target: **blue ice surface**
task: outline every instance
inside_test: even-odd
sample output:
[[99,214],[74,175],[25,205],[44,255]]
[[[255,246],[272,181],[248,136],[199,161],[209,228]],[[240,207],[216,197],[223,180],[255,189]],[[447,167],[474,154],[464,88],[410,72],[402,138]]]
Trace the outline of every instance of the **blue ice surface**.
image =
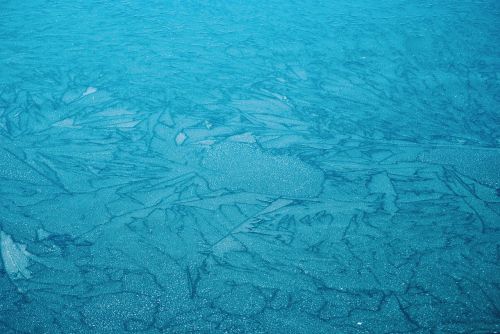
[[500,0],[451,0],[227,1],[121,0],[115,1],[3,0],[0,9],[0,333],[472,333],[500,332]]

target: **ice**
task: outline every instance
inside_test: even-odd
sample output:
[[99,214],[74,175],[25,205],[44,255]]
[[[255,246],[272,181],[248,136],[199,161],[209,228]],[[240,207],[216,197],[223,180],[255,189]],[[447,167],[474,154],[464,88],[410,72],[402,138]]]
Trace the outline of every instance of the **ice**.
[[11,236],[0,230],[0,235],[1,253],[4,266],[6,271],[10,278],[14,280],[23,279],[31,279],[31,273],[28,268],[30,264],[30,257],[32,256],[26,249],[26,245],[19,243],[14,242]]
[[284,199],[277,199],[277,200],[273,202],[267,207],[262,211],[258,214],[261,215],[273,212],[284,207],[289,205],[294,202],[292,201],[294,200]]
[[187,138],[186,134],[182,132],[179,132],[176,137],[175,140],[176,144],[178,145],[182,145]]
[[418,156],[421,161],[435,163],[444,164],[454,168],[460,173],[476,179],[483,184],[494,187],[500,188],[500,151],[496,149],[484,148],[470,148],[466,146],[461,148],[453,147],[438,147],[425,151]]
[[86,96],[94,93],[97,92],[97,88],[89,86],[85,91],[86,92],[83,92],[82,96]]
[[214,333],[499,333],[500,158],[499,1],[397,1],[393,0],[327,1],[2,1],[0,15],[0,333]]
[[57,122],[53,124],[53,126],[60,127],[75,128],[80,127],[75,125],[74,124],[74,120],[70,118],[68,118]]
[[99,112],[94,115],[99,116],[117,117],[127,115],[132,115],[136,114],[132,111],[122,108],[112,108]]
[[230,140],[235,142],[250,143],[255,143],[256,141],[252,133],[249,132],[241,134],[232,136],[228,138]]
[[225,188],[235,191],[239,190],[293,197],[314,197],[320,190],[324,177],[321,171],[305,163],[298,158],[285,155],[271,155],[260,151],[257,147],[244,143],[226,142],[212,146],[207,150],[207,154],[202,163],[204,167],[212,171],[206,178],[214,189]]

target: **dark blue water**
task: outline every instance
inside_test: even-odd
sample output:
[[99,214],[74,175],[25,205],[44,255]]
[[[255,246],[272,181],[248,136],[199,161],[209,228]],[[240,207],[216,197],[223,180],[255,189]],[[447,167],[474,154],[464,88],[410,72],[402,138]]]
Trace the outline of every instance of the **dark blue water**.
[[500,23],[500,1],[370,1],[71,1],[0,1],[0,333],[492,333],[500,331]]

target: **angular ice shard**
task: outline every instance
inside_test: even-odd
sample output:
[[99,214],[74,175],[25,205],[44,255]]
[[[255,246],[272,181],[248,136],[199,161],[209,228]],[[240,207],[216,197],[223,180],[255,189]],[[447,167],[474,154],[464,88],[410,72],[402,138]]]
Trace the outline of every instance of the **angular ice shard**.
[[89,95],[94,93],[98,90],[94,87],[89,86],[86,90],[82,95],[83,96]]
[[31,278],[31,273],[28,268],[29,264],[29,259],[32,255],[26,250],[26,245],[14,242],[11,236],[1,231],[0,235],[1,253],[4,266],[6,271],[11,279],[15,280],[18,279],[27,279]]
[[76,126],[74,123],[74,120],[70,118],[66,118],[53,124],[53,126],[57,127],[74,128],[80,128],[80,126]]
[[175,139],[176,144],[178,145],[182,145],[183,143],[187,138],[186,134],[182,132],[178,133]]

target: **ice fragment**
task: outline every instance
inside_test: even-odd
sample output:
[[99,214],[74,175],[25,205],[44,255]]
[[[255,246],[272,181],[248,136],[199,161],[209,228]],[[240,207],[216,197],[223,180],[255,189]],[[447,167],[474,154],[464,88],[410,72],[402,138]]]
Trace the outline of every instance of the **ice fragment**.
[[28,279],[31,277],[31,273],[28,268],[29,264],[29,259],[32,255],[26,250],[26,245],[14,242],[10,235],[3,232],[0,232],[1,252],[3,263],[6,271],[11,279]]

